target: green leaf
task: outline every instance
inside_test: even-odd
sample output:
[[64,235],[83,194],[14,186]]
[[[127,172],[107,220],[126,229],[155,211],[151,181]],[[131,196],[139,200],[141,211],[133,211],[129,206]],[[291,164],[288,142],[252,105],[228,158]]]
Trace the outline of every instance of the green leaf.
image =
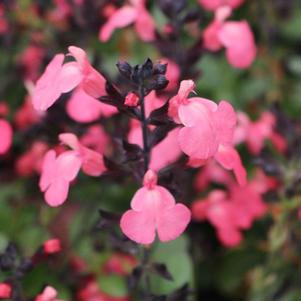
[[161,262],[165,264],[168,270],[171,274],[174,280],[172,281],[166,280],[161,277],[157,275],[151,275],[151,285],[154,292],[158,294],[167,294],[178,288],[186,283],[192,283],[192,279],[193,269],[192,262],[187,250],[188,246],[188,242],[185,236],[183,236],[175,240],[168,243],[162,243],[158,244],[151,257],[152,262]]
[[128,291],[126,283],[125,278],[120,276],[115,275],[111,275],[109,276],[103,276],[98,279],[99,284],[102,290],[102,291],[111,296],[116,297],[123,297],[128,295]]

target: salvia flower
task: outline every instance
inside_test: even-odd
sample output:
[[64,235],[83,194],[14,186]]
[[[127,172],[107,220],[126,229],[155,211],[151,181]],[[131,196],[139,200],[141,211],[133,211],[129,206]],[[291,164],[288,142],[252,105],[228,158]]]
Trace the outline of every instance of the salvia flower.
[[70,133],[64,133],[59,136],[60,141],[72,149],[64,152],[57,156],[54,150],[49,150],[44,157],[42,172],[39,185],[41,190],[45,193],[45,201],[51,206],[58,206],[65,202],[67,198],[70,184],[76,177],[81,167],[83,172],[91,176],[100,176],[106,169],[103,160],[103,155],[84,146],[80,143],[75,135]]
[[0,136],[1,134],[0,143],[0,155],[7,153],[10,147],[11,147],[13,136],[13,130],[9,122],[4,119],[1,119],[0,117]]
[[105,94],[105,83],[106,81],[102,75],[92,67],[84,50],[78,47],[70,46],[68,55],[73,57],[76,60],[72,62],[63,63],[65,57],[64,54],[57,54],[51,61],[42,75],[37,82],[33,92],[32,100],[34,108],[37,110],[44,111],[54,104],[61,94],[69,92],[79,85],[87,94],[88,94],[92,97],[97,98]]
[[264,147],[266,140],[270,140],[274,147],[281,153],[285,151],[287,147],[287,143],[283,137],[275,131],[276,124],[276,120],[274,115],[270,112],[263,112],[257,120],[253,121],[243,112],[238,112],[238,125],[235,131],[234,139],[236,144],[240,143],[245,142],[250,152],[254,155],[258,155]]
[[124,234],[132,240],[138,243],[145,244],[151,244],[154,240],[157,232],[159,239],[164,242],[172,240],[180,236],[187,226],[190,220],[191,216],[190,210],[182,204],[176,204],[174,198],[167,189],[161,186],[157,185],[157,174],[151,170],[146,172],[144,178],[143,187],[136,192],[131,202],[131,210],[126,211],[121,218],[120,225]]
[[115,30],[119,28],[123,28],[133,23],[134,23],[136,32],[141,39],[146,42],[154,40],[155,36],[155,23],[152,17],[147,10],[145,6],[145,0],[130,0],[130,4],[127,4],[113,12],[106,23],[101,27],[99,34],[99,38],[103,43],[109,40]]
[[201,221],[207,219],[216,229],[218,238],[225,246],[232,247],[238,245],[242,239],[242,230],[250,229],[254,221],[255,220],[263,216],[267,211],[267,207],[263,200],[262,195],[271,189],[275,188],[278,184],[274,179],[265,175],[261,170],[257,170],[252,180],[245,186],[239,186],[232,181],[228,181],[229,194],[221,190],[215,190],[210,193],[207,198],[195,201],[192,206],[192,215],[195,220]]
[[243,186],[246,181],[246,172],[242,164],[238,153],[233,146],[233,137],[236,124],[236,115],[232,106],[228,101],[221,101],[218,105],[212,101],[204,98],[194,97],[188,98],[189,93],[194,90],[194,84],[192,80],[186,80],[181,82],[179,93],[170,100],[170,104],[169,115],[177,122],[183,125],[179,132],[178,139],[181,150],[197,163],[199,160],[199,165],[205,164],[209,158],[213,158],[227,170],[233,170],[238,182]]
[[63,301],[59,299],[58,300],[57,294],[58,296],[57,290],[50,286],[46,286],[42,293],[38,295],[35,299],[35,301]]
[[2,282],[4,283],[0,283],[0,299],[9,299],[11,296],[12,292],[12,288],[10,284],[6,283]]
[[215,18],[211,24],[204,30],[204,47],[212,51],[217,51],[224,47],[225,47],[227,60],[233,67],[242,69],[247,68],[251,65],[256,57],[257,50],[252,31],[247,21],[226,21],[224,20],[230,16],[231,12],[230,7],[220,7],[215,13]]
[[53,254],[58,253],[60,252],[62,248],[61,247],[61,243],[59,239],[50,239],[46,241],[45,241],[43,245],[43,249],[46,254]]

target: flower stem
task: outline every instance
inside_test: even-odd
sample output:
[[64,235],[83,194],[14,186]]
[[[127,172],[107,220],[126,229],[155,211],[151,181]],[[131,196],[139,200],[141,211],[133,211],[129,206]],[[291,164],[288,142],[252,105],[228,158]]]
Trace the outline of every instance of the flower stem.
[[[149,130],[148,129],[148,124],[146,116],[145,107],[145,100],[144,89],[143,84],[140,84],[139,89],[139,102],[141,110],[141,114],[140,118],[142,130],[143,140],[143,151],[144,169],[144,173],[146,173],[149,167],[150,155],[150,149],[148,137]],[[145,281],[145,287],[147,294],[150,294],[151,290],[150,276],[148,271],[147,270],[149,265],[150,255],[150,249],[146,247],[143,247],[143,252],[141,265],[146,269],[144,277]]]
[[143,147],[144,167],[144,171],[145,173],[148,169],[149,164],[150,150],[148,138],[148,125],[146,116],[145,111],[145,105],[144,90],[143,85],[140,85],[139,90],[139,101],[141,109],[141,123],[143,139]]

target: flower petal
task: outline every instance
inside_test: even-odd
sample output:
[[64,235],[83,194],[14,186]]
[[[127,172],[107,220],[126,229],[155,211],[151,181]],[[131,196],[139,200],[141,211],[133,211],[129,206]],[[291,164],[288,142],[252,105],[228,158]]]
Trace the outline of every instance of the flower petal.
[[162,242],[170,241],[175,239],[183,233],[191,219],[191,212],[187,207],[182,204],[176,204],[173,208],[167,209],[162,210],[157,218],[157,230],[159,238]]
[[215,156],[215,158],[224,168],[229,170],[233,170],[236,178],[239,184],[243,186],[246,184],[247,180],[247,176],[246,171],[243,165],[242,164],[240,157],[238,153],[233,147],[222,145],[220,145],[218,151]]
[[137,212],[133,210],[128,210],[123,214],[120,222],[120,226],[124,234],[129,238],[134,241],[138,243],[145,244],[150,244],[154,241],[155,237],[155,220],[153,215],[148,211],[143,211]]

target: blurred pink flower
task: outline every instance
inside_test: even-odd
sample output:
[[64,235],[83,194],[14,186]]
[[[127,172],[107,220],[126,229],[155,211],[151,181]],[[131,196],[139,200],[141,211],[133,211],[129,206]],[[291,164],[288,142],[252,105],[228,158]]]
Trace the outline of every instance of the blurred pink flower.
[[46,286],[42,293],[38,295],[35,299],[35,301],[63,301],[59,299],[57,297],[57,290],[50,286]]
[[132,199],[131,204],[132,209],[125,212],[122,217],[120,223],[121,228],[124,234],[132,240],[138,243],[145,244],[150,244],[154,241],[156,232],[157,232],[160,240],[164,242],[175,239],[180,236],[187,226],[190,220],[191,215],[189,209],[182,204],[176,204],[174,198],[167,189],[161,186],[157,185],[157,175],[151,170],[149,170],[144,177],[143,187],[138,190]]
[[1,284],[0,282],[0,299],[7,299],[11,298],[12,290],[12,288],[10,284],[2,282]]
[[92,122],[98,120],[101,116],[108,117],[112,116],[118,112],[116,108],[110,105],[105,104],[86,93],[80,86],[72,94],[66,106],[66,110],[69,116],[77,122],[86,123]]
[[85,133],[80,139],[81,144],[99,153],[105,154],[109,154],[111,150],[111,146],[110,139],[108,135],[102,126],[98,124],[89,127]]
[[8,30],[9,28],[9,24],[5,16],[5,9],[4,5],[0,4],[0,35],[5,34]]
[[75,61],[64,64],[63,63],[65,56],[62,54],[57,54],[48,65],[45,71],[37,82],[33,92],[33,104],[35,109],[43,111],[47,110],[59,98],[61,94],[69,92],[79,85],[89,96],[96,98],[106,94],[105,89],[105,80],[103,76],[90,65],[85,51],[78,47],[71,46],[67,49],[69,50],[69,55],[74,57]]
[[53,254],[58,253],[62,250],[61,243],[59,239],[50,239],[46,241],[45,241],[43,245],[43,249],[46,254]]
[[101,28],[99,34],[99,39],[103,42],[107,42],[111,37],[114,31],[119,28],[123,28],[133,23],[134,23],[135,29],[138,35],[142,40],[147,42],[154,40],[155,36],[155,25],[154,21],[152,17],[147,10],[145,6],[145,0],[130,0],[130,5],[127,4],[113,12],[105,24]]
[[170,81],[165,89],[166,90],[168,91],[176,89],[179,83],[180,76],[181,70],[180,72],[180,67],[173,61],[167,58],[162,58],[164,59],[160,59],[160,63],[163,64],[167,64],[166,78]]
[[215,11],[216,10],[220,7],[225,6],[229,6],[234,9],[241,5],[244,1],[245,0],[198,0],[201,5],[206,9],[211,11]]
[[0,155],[2,155],[8,152],[9,148],[11,147],[13,136],[13,130],[9,122],[4,119],[0,119],[0,131],[1,135],[0,144]]
[[225,192],[220,190],[213,190],[208,196],[208,198],[194,202],[192,206],[192,215],[195,220],[201,221],[206,219],[216,228],[217,234],[220,240],[225,246],[232,247],[237,245],[241,242],[242,238],[237,221],[237,215],[233,203],[228,200]]
[[46,52],[44,48],[34,45],[29,45],[28,47],[23,50],[18,59],[21,66],[23,68],[24,80],[36,81],[39,75],[39,69]]
[[214,161],[210,161],[209,163],[202,167],[198,173],[196,175],[194,182],[194,186],[197,191],[204,191],[208,186],[211,182],[221,184],[227,185],[233,181],[229,173]]
[[35,172],[40,173],[41,171],[42,166],[43,158],[48,149],[48,145],[45,143],[40,141],[36,141],[32,144],[31,148],[21,155],[18,158],[16,162],[15,168],[18,175],[26,177],[26,176],[30,176]]
[[256,57],[257,50],[252,31],[247,21],[225,21],[225,19],[229,17],[231,13],[230,7],[220,7],[215,14],[215,18],[212,23],[208,25],[204,32],[204,47],[212,51],[218,51],[224,46],[226,50],[226,56],[229,63],[236,68],[242,68],[240,69],[248,68],[253,62]]
[[41,118],[41,114],[40,114],[34,109],[31,97],[29,96],[30,95],[26,96],[23,104],[19,107],[14,116],[14,121],[17,128],[21,130],[24,130],[29,127],[37,123]]
[[245,142],[250,152],[254,155],[258,155],[263,148],[266,140],[270,140],[276,149],[281,153],[285,151],[287,147],[287,143],[283,137],[275,131],[276,123],[275,117],[272,113],[268,112],[263,112],[260,117],[260,118],[255,121],[251,121],[247,115],[243,112],[238,112],[238,125],[235,131],[234,138],[235,143],[237,144]]
[[210,193],[207,198],[195,201],[192,205],[192,215],[195,220],[202,221],[207,219],[216,229],[218,237],[223,244],[230,247],[238,245],[242,239],[241,231],[243,230],[250,229],[254,221],[255,220],[264,216],[267,211],[267,205],[263,202],[262,194],[278,186],[278,182],[274,178],[266,176],[261,170],[256,170],[253,179],[249,181],[247,185],[243,186],[239,186],[235,182],[230,180],[225,183],[217,181],[219,183],[227,184],[229,192],[227,193],[221,190],[215,190]]

